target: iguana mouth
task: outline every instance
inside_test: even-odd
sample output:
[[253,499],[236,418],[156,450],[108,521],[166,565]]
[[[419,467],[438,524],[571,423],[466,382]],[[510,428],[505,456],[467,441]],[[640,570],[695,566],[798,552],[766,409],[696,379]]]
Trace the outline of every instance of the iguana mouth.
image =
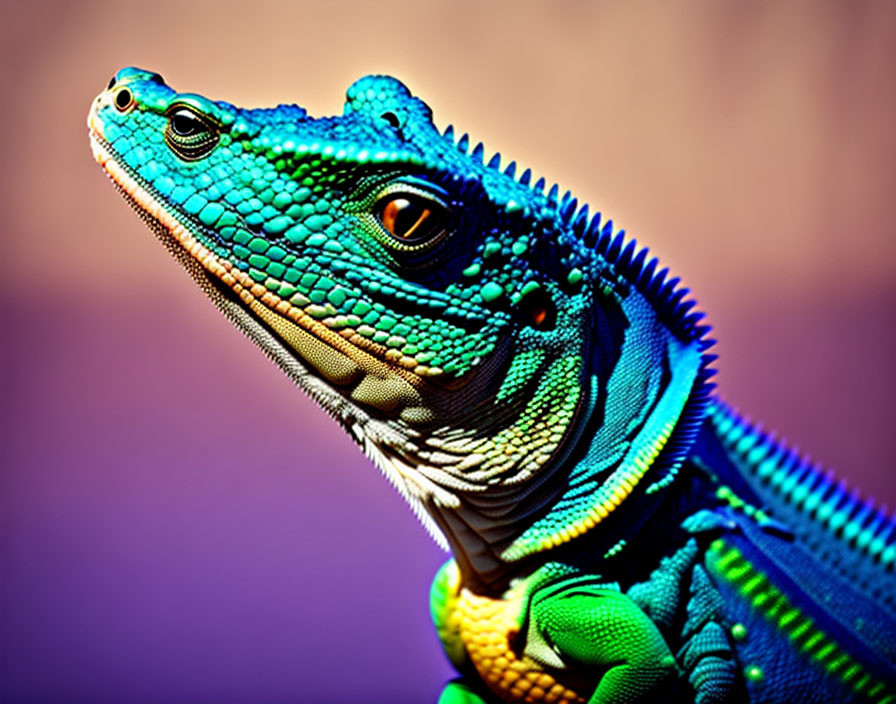
[[[358,347],[252,280],[249,276],[213,253],[194,236],[189,226],[166,209],[147,183],[120,162],[113,148],[94,126],[90,123],[90,141],[95,158],[118,189],[166,247],[181,263],[218,308],[289,375],[304,388],[308,371],[313,370],[335,394],[354,402],[412,423],[423,423],[432,419],[432,410],[425,403],[423,393],[427,385],[420,372],[426,373],[426,368],[413,370],[391,364]],[[333,412],[333,399],[325,400],[317,389],[306,389]],[[306,373],[296,373],[295,364],[298,359]]]

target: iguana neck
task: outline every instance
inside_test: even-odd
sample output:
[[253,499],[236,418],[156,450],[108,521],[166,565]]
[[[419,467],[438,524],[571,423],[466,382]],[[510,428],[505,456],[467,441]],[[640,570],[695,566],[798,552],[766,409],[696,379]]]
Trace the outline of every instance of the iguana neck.
[[585,343],[580,350],[582,366],[572,365],[563,390],[576,400],[576,411],[566,429],[558,452],[532,476],[490,487],[488,492],[458,492],[458,506],[450,508],[431,504],[429,510],[447,537],[469,583],[492,589],[520,570],[528,557],[556,550],[587,535],[612,514],[626,514],[630,525],[644,520],[656,506],[694,442],[705,413],[711,387],[707,382],[712,373],[707,367],[714,357],[704,352],[711,343],[703,340],[704,331],[680,307],[681,292],[663,282],[664,272],[654,276],[652,269],[616,253],[616,259],[605,239],[597,241],[589,277],[594,283]]

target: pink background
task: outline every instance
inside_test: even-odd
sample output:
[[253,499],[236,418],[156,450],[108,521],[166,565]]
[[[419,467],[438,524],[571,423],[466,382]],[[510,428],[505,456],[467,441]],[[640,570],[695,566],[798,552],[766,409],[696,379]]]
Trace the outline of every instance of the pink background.
[[896,129],[896,6],[889,2],[629,3],[274,3],[180,2],[7,3],[2,14],[2,191],[2,421],[0,439],[0,702],[432,702],[449,672],[428,622],[427,585],[443,556],[354,445],[211,307],[114,192],[90,157],[84,120],[91,99],[123,65],[159,70],[173,87],[248,106],[298,102],[317,115],[340,112],[345,88],[365,72],[393,72],[431,104],[438,125],[450,123],[573,192],[623,225],[689,284],[716,330],[720,391],[737,406],[785,435],[865,493],[893,507],[894,355]]

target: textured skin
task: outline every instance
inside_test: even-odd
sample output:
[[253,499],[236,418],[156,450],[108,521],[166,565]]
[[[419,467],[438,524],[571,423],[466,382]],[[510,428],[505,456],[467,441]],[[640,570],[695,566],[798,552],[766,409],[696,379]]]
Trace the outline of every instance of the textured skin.
[[485,164],[482,147],[435,130],[428,107],[392,77],[368,76],[349,88],[343,116],[313,119],[295,105],[251,111],[170,89],[156,73],[124,68],[97,98],[88,118],[94,155],[127,199],[219,308],[351,434],[409,502],[434,537],[454,553],[433,584],[431,603],[436,630],[461,679],[446,685],[441,702],[896,702],[896,524],[711,396],[707,332],[676,280],[600,217],[510,164],[502,170],[498,154]]

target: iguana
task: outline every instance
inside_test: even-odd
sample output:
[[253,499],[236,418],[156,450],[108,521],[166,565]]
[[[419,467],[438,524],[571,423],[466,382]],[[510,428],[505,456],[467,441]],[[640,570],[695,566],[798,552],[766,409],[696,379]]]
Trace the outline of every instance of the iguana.
[[393,77],[369,75],[350,86],[342,116],[314,118],[295,105],[249,110],[171,89],[153,72],[128,67],[118,72],[92,105],[88,120],[93,155],[124,196],[221,311],[343,426],[401,493],[433,536],[454,556],[437,574],[431,593],[432,616],[446,653],[461,675],[444,689],[440,702],[896,702],[896,523],[713,396],[709,333],[683,287],[610,221],[510,163],[434,126],[429,107]]

